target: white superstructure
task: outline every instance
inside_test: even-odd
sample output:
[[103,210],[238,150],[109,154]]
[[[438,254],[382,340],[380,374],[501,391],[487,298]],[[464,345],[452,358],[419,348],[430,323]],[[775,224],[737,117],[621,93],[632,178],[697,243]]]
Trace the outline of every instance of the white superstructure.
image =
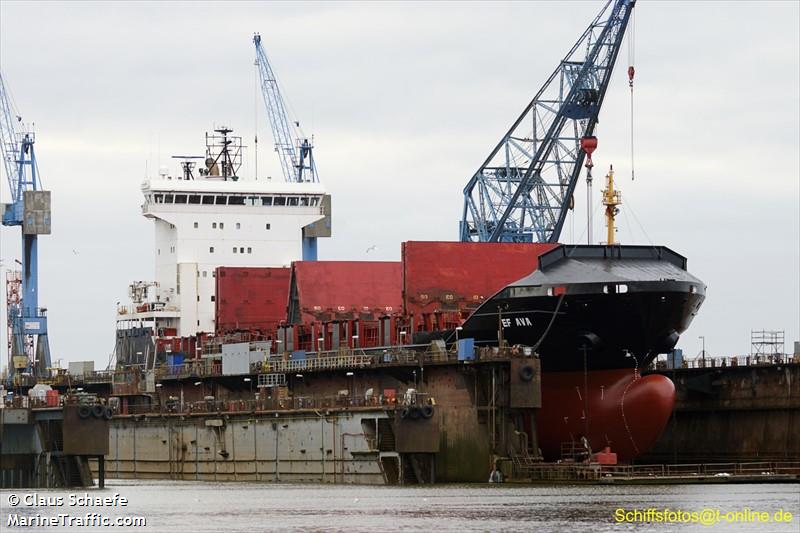
[[330,236],[330,197],[326,195],[322,184],[313,182],[292,183],[270,180],[246,180],[233,176],[221,176],[214,159],[206,159],[206,168],[196,178],[184,162],[184,175],[173,177],[165,174],[144,181],[141,188],[144,196],[143,215],[154,222],[155,283],[150,283],[145,295],[132,293],[133,305],[118,309],[118,321],[130,326],[141,326],[150,321],[155,328],[177,328],[177,336],[189,336],[199,332],[213,333],[215,329],[215,271],[217,267],[288,267],[294,260],[316,260],[316,238]]

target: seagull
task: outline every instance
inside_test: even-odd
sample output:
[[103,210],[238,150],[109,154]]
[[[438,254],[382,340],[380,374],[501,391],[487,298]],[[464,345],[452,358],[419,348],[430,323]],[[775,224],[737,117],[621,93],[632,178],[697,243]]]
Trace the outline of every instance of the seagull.
[[78,255],[78,252],[74,249],[72,249],[72,251],[74,255]]
[[369,252],[377,249],[377,245],[374,244],[372,245],[366,249],[366,253],[370,253]]

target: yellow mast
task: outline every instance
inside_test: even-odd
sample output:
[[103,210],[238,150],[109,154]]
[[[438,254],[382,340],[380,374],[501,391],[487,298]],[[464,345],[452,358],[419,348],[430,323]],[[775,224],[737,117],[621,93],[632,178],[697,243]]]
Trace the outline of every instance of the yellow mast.
[[617,206],[622,203],[621,196],[621,191],[614,190],[614,175],[613,166],[611,166],[606,178],[606,188],[603,192],[603,204],[607,207],[605,212],[607,228],[607,244],[611,245],[616,244],[615,239],[615,217],[619,211]]

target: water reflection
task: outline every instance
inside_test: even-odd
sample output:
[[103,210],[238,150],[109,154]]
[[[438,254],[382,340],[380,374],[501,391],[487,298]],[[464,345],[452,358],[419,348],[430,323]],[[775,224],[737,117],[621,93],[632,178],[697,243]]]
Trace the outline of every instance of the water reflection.
[[[775,532],[800,530],[800,488],[797,484],[773,485],[559,486],[544,487],[493,486],[382,487],[227,483],[155,482],[110,480],[104,493],[120,493],[131,501],[127,508],[35,509],[18,507],[13,510],[24,515],[97,512],[112,516],[133,515],[147,517],[147,528],[113,528],[118,531],[195,532],[319,531],[345,532],[416,531],[531,531],[551,532],[650,531],[722,531]],[[699,511],[704,508],[720,509],[723,513],[747,508],[772,514],[780,508],[790,512],[796,517],[790,524],[767,523],[721,524],[710,527],[697,524],[616,524],[613,512],[618,508],[643,510],[650,507]],[[2,499],[2,526],[6,526],[9,509],[6,491]],[[58,531],[109,531],[99,528],[59,528]],[[69,494],[62,491],[37,491],[48,495]],[[51,528],[25,528],[26,531],[56,531]]]

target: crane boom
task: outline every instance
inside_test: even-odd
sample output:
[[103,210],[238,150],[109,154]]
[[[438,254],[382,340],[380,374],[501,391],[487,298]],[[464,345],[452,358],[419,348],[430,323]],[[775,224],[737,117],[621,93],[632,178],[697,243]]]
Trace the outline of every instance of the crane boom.
[[461,241],[494,242],[557,242],[559,238],[585,155],[580,146],[580,139],[593,134],[601,107],[635,0],[609,0],[469,181],[464,190],[464,203],[460,232]]
[[19,155],[19,148],[18,137],[15,126],[15,122],[20,122],[20,117],[16,113],[12,106],[8,92],[6,88],[2,73],[0,73],[0,150],[5,168],[8,182],[12,197],[12,201],[16,201],[17,188],[16,184],[17,174],[17,167],[16,162]]
[[[286,107],[278,86],[277,80],[261,44],[261,38],[259,34],[255,34],[253,38],[256,52],[256,64],[258,69],[263,97],[267,110],[275,144],[275,150],[279,156],[285,180],[289,182],[319,182],[313,155],[313,144],[308,139],[298,134],[288,117]],[[296,126],[300,125],[295,121]]]

